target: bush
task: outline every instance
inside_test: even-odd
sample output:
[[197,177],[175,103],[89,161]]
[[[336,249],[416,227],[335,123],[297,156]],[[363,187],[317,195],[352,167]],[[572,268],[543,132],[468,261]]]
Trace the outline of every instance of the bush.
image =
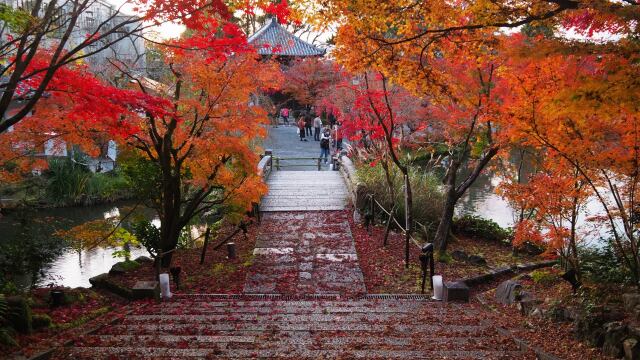
[[545,285],[553,283],[557,278],[558,277],[554,274],[548,271],[544,270],[535,270],[530,274],[533,281],[540,284]]
[[[443,205],[443,195],[439,188],[439,182],[437,176],[415,167],[411,169],[409,177],[413,196],[413,219],[425,225],[428,229],[415,229],[418,230],[425,230],[430,233],[432,233],[439,221]],[[373,167],[365,165],[358,167],[357,172],[358,177],[365,187],[367,193],[373,194],[377,201],[379,202],[388,210],[392,209],[392,204],[396,204],[396,218],[401,224],[405,216],[403,188],[403,178],[401,173],[395,167],[391,167],[392,178],[395,190],[395,200],[389,196],[387,183],[382,165],[377,165]]]
[[10,326],[17,331],[24,334],[29,334],[33,331],[32,322],[32,315],[31,308],[25,298],[20,296],[13,296],[5,299],[8,307],[8,314],[7,318]]
[[32,318],[32,325],[34,329],[47,328],[51,327],[51,326],[53,322],[51,318],[51,317],[46,314],[34,314]]
[[16,346],[17,344],[13,338],[13,329],[10,328],[9,323],[9,317],[10,311],[8,303],[5,296],[2,294],[0,294],[0,344],[12,346]]
[[586,247],[579,249],[579,256],[581,263],[581,269],[585,277],[594,282],[599,283],[607,283],[632,284],[632,275],[622,258],[617,255],[615,250],[611,241],[607,241],[605,245],[601,248],[595,247]]
[[44,174],[47,180],[46,193],[48,200],[58,205],[92,204],[97,202],[112,201],[130,196],[130,185],[126,177],[118,170],[107,173],[93,173],[86,168],[86,166],[79,164],[85,161],[81,158],[75,161],[69,158],[64,158],[58,159],[54,158],[49,161],[49,166],[48,171]]
[[452,231],[455,233],[475,238],[485,239],[485,240],[501,242],[508,242],[508,240],[513,235],[511,229],[505,229],[499,226],[498,224],[491,220],[486,219],[473,215],[465,215],[461,217],[454,219],[452,226]]
[[57,204],[74,203],[78,203],[86,192],[88,183],[91,176],[91,172],[83,166],[75,163],[69,158],[54,158],[49,160],[48,170],[45,174],[48,180],[46,191],[48,199]]

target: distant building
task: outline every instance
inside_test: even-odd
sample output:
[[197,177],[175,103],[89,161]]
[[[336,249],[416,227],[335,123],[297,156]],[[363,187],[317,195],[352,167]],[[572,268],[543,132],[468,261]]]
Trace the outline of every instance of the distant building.
[[[82,60],[88,65],[90,70],[101,76],[109,78],[111,65],[110,61],[127,66],[129,70],[138,73],[143,73],[146,68],[145,43],[143,37],[134,35],[124,36],[141,24],[141,20],[124,26],[100,41],[83,49],[83,54],[89,54],[122,37],[125,37]],[[91,0],[79,17],[70,38],[67,43],[69,48],[74,47],[86,40],[87,36],[97,32],[102,32],[135,17],[123,14],[118,14],[115,6],[104,1],[96,0]],[[102,148],[99,157],[87,157],[83,164],[93,172],[106,172],[115,169],[117,154],[117,149],[115,141],[109,140]],[[36,157],[64,157],[73,156],[75,150],[73,145],[58,139],[52,133],[52,139],[48,140],[43,144],[30,146],[31,150]],[[24,101],[28,100],[33,89],[29,83],[25,81],[19,85],[9,109],[3,116],[8,117],[20,110]],[[30,11],[36,5],[36,0],[0,0],[2,4]],[[72,11],[73,2],[60,2],[59,10],[61,14],[60,19],[61,24],[68,19],[63,15]],[[54,42],[63,35],[63,31],[53,31],[48,33],[48,41]],[[43,9],[48,5],[44,0],[41,5]],[[25,144],[16,144],[16,146],[25,146]],[[7,80],[0,78],[0,82]]]
[[[86,40],[87,36],[94,33],[100,25],[101,32],[125,21],[136,16],[117,13],[117,8],[113,5],[101,0],[91,0],[87,5],[87,9],[80,14],[70,38],[67,43],[69,47],[74,47]],[[86,58],[86,62],[94,70],[98,70],[102,67],[108,65],[108,59],[116,59],[125,63],[135,70],[145,69],[145,43],[143,38],[134,34],[125,38]],[[107,37],[103,40],[88,47],[83,50],[85,54],[94,51],[126,34],[134,27],[142,23],[142,19],[140,22],[127,25],[115,33]],[[0,0],[0,3],[13,7],[31,11],[36,4],[36,0]],[[60,2],[59,10],[61,14],[58,21],[63,25],[68,19],[63,14],[72,12],[75,1]],[[62,36],[65,26],[61,26],[61,30],[49,32],[50,41],[55,41]],[[40,4],[43,9],[48,5],[46,0]]]
[[263,26],[255,33],[248,38],[248,43],[256,47],[259,54],[265,56],[276,56],[282,60],[288,61],[294,58],[311,57],[319,57],[324,56],[326,51],[304,41],[298,37],[288,32],[285,28],[281,26],[275,18],[269,18]]

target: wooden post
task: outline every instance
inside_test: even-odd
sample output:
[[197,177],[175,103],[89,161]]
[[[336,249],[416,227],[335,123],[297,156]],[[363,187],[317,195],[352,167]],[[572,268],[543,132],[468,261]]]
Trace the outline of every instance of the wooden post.
[[407,175],[404,175],[404,190],[405,212],[405,228],[406,226],[405,233],[405,268],[409,268],[409,255],[410,249],[409,247],[410,243],[411,229],[411,225],[409,220],[408,197],[407,191],[408,189],[408,182],[409,180]]
[[391,210],[388,218],[386,223],[384,239],[383,244],[384,247],[387,247],[388,237],[390,230],[391,223],[393,220],[395,209],[395,205],[394,205]]
[[200,265],[203,265],[204,263],[205,258],[208,245],[210,236],[210,229],[208,226],[205,233],[205,235],[203,247],[201,254],[200,261]]

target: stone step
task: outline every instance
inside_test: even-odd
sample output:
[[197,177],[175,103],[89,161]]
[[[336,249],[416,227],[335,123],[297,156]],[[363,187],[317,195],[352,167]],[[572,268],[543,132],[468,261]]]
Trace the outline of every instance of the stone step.
[[169,358],[259,358],[267,358],[326,359],[337,358],[388,359],[393,358],[410,359],[471,359],[504,358],[522,359],[522,353],[518,351],[502,351],[480,350],[469,351],[457,350],[441,350],[427,351],[405,350],[371,350],[367,349],[347,350],[296,350],[288,348],[260,350],[248,350],[238,349],[226,351],[219,348],[204,349],[143,347],[137,348],[107,347],[79,347],[73,349],[70,354],[70,358],[110,359],[114,357],[121,358],[152,358],[156,359]]
[[275,321],[256,323],[213,323],[209,324],[195,323],[126,324],[110,326],[104,330],[103,334],[147,334],[162,333],[178,335],[201,334],[206,335],[216,331],[253,331],[257,332],[272,331],[311,331],[318,332],[323,331],[360,332],[382,332],[398,334],[405,333],[409,335],[413,333],[436,333],[443,332],[449,334],[457,334],[461,336],[467,336],[480,335],[488,327],[481,325],[426,325],[396,324],[392,325],[351,322],[333,323],[291,323]]
[[[453,346],[458,350],[477,350],[480,342],[487,342],[488,338],[452,337],[428,337],[418,340],[413,338],[345,336],[325,338],[324,334],[318,335],[306,334],[289,336],[289,334],[270,334],[266,336],[244,336],[174,335],[99,335],[86,337],[75,346],[82,347],[91,347],[96,346],[105,347],[116,346],[126,348],[154,347],[167,348],[180,348],[184,343],[188,343],[190,348],[216,348],[230,352],[237,350],[250,350],[287,349],[294,351],[302,351],[311,349],[334,350],[342,350],[346,347],[361,349],[365,348],[371,351],[380,350],[407,350],[407,346],[414,350],[450,350]],[[511,350],[512,344],[494,344],[492,350]]]
[[[312,322],[330,322],[334,323],[355,322],[384,324],[396,322],[401,322],[407,325],[437,324],[442,325],[455,324],[459,323],[462,317],[447,318],[448,313],[422,315],[416,318],[415,314],[379,313],[355,313],[344,316],[333,314],[276,314],[268,316],[261,314],[250,313],[238,314],[200,314],[161,314],[139,315],[130,315],[121,323],[126,324],[163,322],[180,323],[198,322],[199,323],[214,323],[223,322],[227,323],[238,322],[259,323],[286,322],[290,324]],[[468,325],[480,325],[480,319],[470,318],[464,322]]]

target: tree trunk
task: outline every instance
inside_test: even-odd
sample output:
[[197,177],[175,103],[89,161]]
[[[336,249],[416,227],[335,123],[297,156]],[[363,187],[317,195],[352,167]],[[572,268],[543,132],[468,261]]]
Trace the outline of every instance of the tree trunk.
[[448,184],[446,193],[445,202],[443,208],[442,216],[439,223],[434,240],[436,248],[440,254],[445,253],[447,248],[449,235],[453,219],[455,208],[458,198],[455,190],[455,186],[451,184]]

